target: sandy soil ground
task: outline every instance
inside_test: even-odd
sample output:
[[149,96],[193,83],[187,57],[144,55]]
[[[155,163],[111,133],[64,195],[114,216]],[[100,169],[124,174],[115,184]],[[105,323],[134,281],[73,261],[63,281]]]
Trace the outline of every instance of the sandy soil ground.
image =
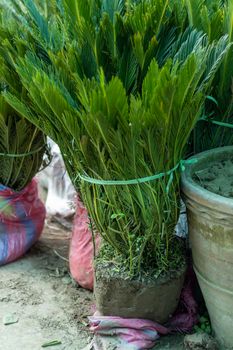
[[[63,349],[76,350],[81,350],[88,342],[91,338],[87,326],[87,316],[91,314],[92,300],[92,293],[80,288],[73,284],[68,272],[68,263],[57,255],[56,253],[63,257],[67,257],[68,249],[68,245],[70,233],[62,229],[57,225],[47,226],[41,239],[25,257],[16,262],[0,268],[0,350],[35,350],[40,349],[43,344],[49,341],[58,340],[63,344],[52,348],[59,350]],[[18,318],[18,322],[7,326],[3,324],[4,318],[9,315],[13,315]]]
[[[80,350],[90,343],[92,337],[88,330],[88,323],[87,316],[93,314],[94,304],[92,293],[78,287],[70,278],[67,259],[70,234],[69,230],[64,230],[60,225],[53,223],[49,223],[46,227],[41,239],[31,250],[26,256],[16,262],[0,268],[0,350],[37,350],[42,349],[42,345],[47,342],[58,340],[63,344],[52,347],[48,347],[48,349],[65,350]],[[183,349],[183,336],[162,337],[155,349],[158,350],[166,349],[179,350]],[[4,320],[9,316],[19,322],[8,325],[4,325]]]

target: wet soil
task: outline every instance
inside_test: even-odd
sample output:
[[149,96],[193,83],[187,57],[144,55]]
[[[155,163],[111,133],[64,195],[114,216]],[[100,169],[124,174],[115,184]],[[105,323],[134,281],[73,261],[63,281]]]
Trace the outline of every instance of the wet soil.
[[207,167],[197,171],[194,173],[193,178],[197,183],[207,190],[216,194],[229,198],[233,198],[233,159],[227,159],[229,160],[215,161],[210,163]]

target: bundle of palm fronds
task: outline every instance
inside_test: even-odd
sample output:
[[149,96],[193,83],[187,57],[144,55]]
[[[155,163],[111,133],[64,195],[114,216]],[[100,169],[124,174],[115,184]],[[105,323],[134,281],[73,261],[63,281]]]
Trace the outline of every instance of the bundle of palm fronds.
[[[45,139],[42,132],[10,106],[4,99],[3,96],[0,96],[0,160],[1,164],[0,171],[0,183],[17,191],[22,190],[32,179],[39,170],[41,166],[46,147],[45,146]],[[14,46],[12,34],[8,31],[3,22],[3,18],[1,16],[0,31],[0,92],[12,91],[20,100],[22,95],[26,99],[26,93],[15,70],[12,58],[20,51],[20,46]]]
[[0,161],[1,165],[0,170],[0,183],[17,191],[22,190],[32,179],[39,170],[41,165],[45,149],[44,140],[41,133],[30,123],[25,118],[21,118],[15,110],[0,96]]
[[[7,101],[20,113],[39,127],[59,144],[73,181],[77,189],[81,188],[82,194],[94,225],[117,254],[122,257],[131,274],[135,275],[143,269],[156,269],[158,274],[180,264],[182,257],[178,240],[173,234],[179,213],[179,174],[188,139],[201,113],[206,93],[226,51],[227,41],[226,36],[209,45],[207,37],[198,31],[187,29],[182,35],[176,27],[179,18],[183,18],[184,7],[178,5],[176,0],[166,1],[150,0],[146,1],[68,0],[59,1],[59,16],[46,19],[30,0],[21,0],[28,12],[24,17],[24,27],[43,48],[43,55],[39,55],[34,45],[28,47],[28,52],[15,60],[16,69],[30,97],[30,105],[14,94],[4,94]],[[15,35],[16,42],[25,35],[19,31]]]
[[[232,63],[233,59],[233,46],[231,46],[222,63],[214,81],[210,93],[212,98],[206,100],[206,106],[204,114],[206,121],[198,123],[194,135],[194,152],[199,152],[210,148],[233,144],[233,136],[232,129],[223,126],[217,126],[212,123],[212,120],[222,123],[229,123],[233,125],[233,94],[232,89],[233,67]],[[229,0],[185,0],[187,8],[188,17],[190,25],[207,34],[210,41],[217,40],[223,35],[228,35],[228,42],[232,44],[233,40],[233,2]]]
[[[169,57],[172,45],[180,34],[178,19],[182,18],[184,8],[177,6],[179,0],[154,1],[128,1],[124,0],[114,1],[105,0],[97,1],[56,0],[43,2],[30,0],[0,0],[4,13],[4,22],[8,29],[15,33],[14,42],[19,50],[10,56],[15,65],[25,53],[27,48],[33,55],[28,53],[32,66],[36,66],[47,74],[43,78],[57,81],[59,88],[57,93],[54,89],[53,94],[62,92],[73,109],[77,107],[76,87],[74,81],[74,76],[78,75],[81,79],[85,77],[98,79],[99,67],[103,69],[107,80],[116,75],[120,78],[127,90],[127,94],[136,93],[141,90],[142,82],[152,59],[156,56],[161,65]],[[59,109],[49,104],[48,110],[42,108],[39,95],[31,89],[30,94],[37,100],[35,108],[25,97],[24,103],[28,108],[26,117],[53,139],[59,145],[64,157],[67,159],[66,166],[71,178],[75,178],[79,160],[74,158],[70,150],[74,143],[73,137],[61,118],[63,108]],[[40,113],[49,116],[52,112],[57,114],[56,123],[51,120],[48,124],[44,118],[40,118]],[[26,74],[31,75],[29,63]],[[45,98],[48,92],[42,93]]]
[[[181,22],[185,21],[187,16],[184,5],[179,6],[179,0],[148,0],[144,1],[132,0],[101,0],[95,1],[57,0],[53,1],[53,9],[45,15],[40,6],[36,6],[35,1],[31,0],[1,0],[9,10],[13,8],[14,19],[22,26],[24,31],[29,33],[38,44],[37,47],[44,48],[42,60],[47,64],[53,64],[60,72],[60,77],[71,92],[72,90],[72,77],[75,72],[81,78],[85,77],[90,78],[98,76],[99,67],[102,67],[107,81],[111,80],[112,76],[117,76],[121,79],[128,94],[141,90],[142,83],[151,61],[155,56],[161,66],[170,55],[173,44],[181,33],[182,27]],[[6,15],[8,24],[9,26],[9,19]]]

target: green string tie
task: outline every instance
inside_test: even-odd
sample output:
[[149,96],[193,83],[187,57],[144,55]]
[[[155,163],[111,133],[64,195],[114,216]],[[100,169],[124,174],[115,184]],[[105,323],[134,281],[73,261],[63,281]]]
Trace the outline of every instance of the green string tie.
[[[233,124],[222,122],[212,119],[211,120],[211,116],[215,113],[213,112],[207,116],[205,116],[205,115],[200,118],[201,121],[204,121],[209,122],[216,125],[228,128],[233,128]],[[217,101],[214,97],[210,96],[207,96],[206,98],[211,101],[216,105],[219,106]]]
[[20,158],[31,155],[38,153],[40,151],[45,147],[46,147],[46,144],[43,145],[39,148],[35,150],[25,153],[20,154],[6,153],[0,153],[0,156],[8,157],[13,158]]
[[211,119],[207,116],[202,116],[200,119],[200,120],[208,122],[211,122],[213,124],[228,128],[233,128],[233,124],[222,122],[215,120]]
[[194,158],[186,160],[181,160],[178,164],[171,169],[166,172],[162,172],[151,176],[141,178],[126,180],[106,180],[98,179],[90,177],[87,175],[80,175],[79,173],[79,178],[84,181],[92,184],[99,185],[108,186],[129,185],[135,185],[153,181],[162,178],[166,176],[170,176],[169,179],[166,189],[167,192],[169,192],[169,189],[174,177],[174,173],[179,167],[183,173],[184,169],[185,171],[185,165],[192,164],[196,163],[198,161]]

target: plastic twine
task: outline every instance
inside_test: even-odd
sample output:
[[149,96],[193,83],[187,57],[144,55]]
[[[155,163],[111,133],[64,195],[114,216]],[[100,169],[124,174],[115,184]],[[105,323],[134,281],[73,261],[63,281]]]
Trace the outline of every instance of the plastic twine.
[[0,156],[15,158],[19,158],[35,154],[39,152],[41,150],[47,145],[45,144],[43,145],[39,148],[35,150],[25,153],[13,154],[15,153],[0,153]]
[[203,116],[199,119],[202,121],[210,122],[210,123],[220,126],[228,128],[233,128],[233,124],[222,122],[215,120],[214,120],[207,116]]
[[182,160],[178,163],[171,169],[166,172],[157,173],[157,174],[150,176],[141,178],[137,178],[128,180],[106,180],[98,179],[90,177],[87,175],[83,175],[79,174],[79,178],[84,181],[92,184],[99,185],[107,186],[130,185],[135,185],[153,181],[160,179],[166,176],[170,176],[166,189],[167,193],[173,180],[175,171],[180,168],[182,172],[183,171],[185,170],[185,165],[189,164],[193,164],[197,162],[196,158],[192,158],[194,159]]
[[[206,116],[205,115],[200,118],[201,121],[204,121],[209,122],[216,125],[228,128],[233,128],[233,124],[222,122],[212,119],[211,120],[211,116],[214,114],[212,112],[210,115]],[[219,106],[218,102],[215,98],[211,96],[208,96],[205,98],[213,102],[215,105]]]

